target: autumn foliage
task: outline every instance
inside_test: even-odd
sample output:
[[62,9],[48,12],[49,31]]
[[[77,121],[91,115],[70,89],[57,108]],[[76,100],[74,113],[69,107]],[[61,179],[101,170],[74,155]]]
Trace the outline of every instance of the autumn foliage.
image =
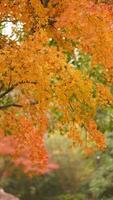
[[[57,129],[72,139],[74,143],[78,143],[88,154],[98,149],[104,150],[106,146],[104,137],[96,125],[95,117],[98,109],[103,109],[104,107],[113,105],[113,96],[112,92],[113,82],[113,57],[112,53],[113,47],[113,3],[109,4],[105,3],[97,3],[87,0],[50,0],[49,2],[37,0],[0,0],[0,19],[1,23],[5,21],[10,21],[14,24],[19,21],[23,24],[23,32],[21,40],[13,40],[2,34],[0,40],[0,115],[1,141],[0,145],[10,145],[10,149],[8,153],[6,147],[6,153],[11,155],[14,161],[19,163],[19,159],[22,160],[26,167],[25,171],[29,171],[29,166],[39,173],[45,173],[49,167],[48,154],[45,145],[45,140],[48,133],[51,134]],[[16,30],[17,37],[20,33]],[[88,62],[83,58],[89,58]],[[3,154],[1,147],[0,153]],[[55,115],[57,110],[58,115]]]

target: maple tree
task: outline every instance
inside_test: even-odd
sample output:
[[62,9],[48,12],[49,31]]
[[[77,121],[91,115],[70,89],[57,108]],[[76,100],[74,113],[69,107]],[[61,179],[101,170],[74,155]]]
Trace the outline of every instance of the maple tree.
[[106,148],[104,135],[98,130],[95,119],[96,113],[98,109],[113,105],[113,96],[112,92],[113,82],[113,61],[112,56],[113,42],[113,3],[97,3],[87,0],[79,1],[81,0],[52,0],[48,1],[32,0],[0,0],[0,19],[2,27],[5,22],[12,22],[13,24],[22,23],[22,29],[20,33],[15,27],[13,31],[17,39],[13,39],[2,33],[0,40],[0,118],[1,138],[12,138],[15,142],[15,151],[11,153],[14,160],[21,157],[24,153],[32,165],[39,168],[38,172],[42,173],[46,171],[48,164],[48,157],[46,148],[44,146],[44,140],[48,132],[52,132],[57,129],[64,133],[76,143],[82,146],[85,151],[89,153],[98,149],[104,150]]

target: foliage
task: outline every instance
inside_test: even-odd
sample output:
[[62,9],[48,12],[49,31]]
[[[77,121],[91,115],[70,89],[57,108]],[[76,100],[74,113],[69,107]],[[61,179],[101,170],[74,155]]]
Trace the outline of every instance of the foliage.
[[[80,149],[76,149],[69,146],[72,144],[70,141],[65,138],[65,142],[64,140],[64,136],[56,135],[48,139],[48,143],[47,145],[50,153],[51,152],[52,152],[51,159],[60,166],[56,171],[54,170],[45,174],[42,175],[44,176],[35,176],[31,177],[27,176],[21,171],[20,172],[20,168],[17,168],[8,161],[10,160],[5,160],[3,164],[1,165],[0,172],[1,175],[0,180],[0,186],[4,188],[5,190],[6,191],[11,193],[19,197],[23,200],[38,200],[36,199],[45,200],[58,200],[62,198],[66,199],[67,198],[70,200],[70,198],[76,198],[74,199],[84,200],[86,194],[87,188],[87,186],[84,190],[84,187],[89,180],[93,172],[93,162],[87,158],[83,156]],[[85,191],[83,196],[82,191]]]
[[112,191],[113,183],[113,157],[112,159],[113,152],[112,148],[113,144],[112,140],[113,138],[113,130],[112,123],[110,123],[113,119],[113,109],[109,109],[105,111],[98,116],[100,122],[99,123],[101,127],[105,132],[107,147],[107,148],[106,152],[97,154],[97,159],[95,168],[91,181],[89,185],[90,186],[90,190],[93,194],[94,198],[95,196],[97,200],[103,199],[104,200],[111,200],[113,197],[113,189]]
[[112,130],[113,108],[109,108],[102,111],[98,110],[96,117],[97,124],[100,129],[105,132],[107,147],[106,151],[102,153],[98,151],[96,154],[89,156],[82,153],[81,149],[75,148],[71,146],[72,142],[68,141],[66,137],[58,135],[58,133],[53,136],[49,138],[48,145],[48,149],[52,154],[51,160],[58,163],[60,167],[58,170],[39,177],[40,176],[35,176],[31,178],[19,171],[21,170],[16,168],[8,161],[10,160],[5,160],[4,164],[0,163],[0,186],[4,187],[5,190],[18,196],[23,200],[37,200],[38,198],[41,200],[54,200],[65,199],[72,200],[70,199],[78,200],[82,200],[86,199],[89,200],[93,200],[97,199],[98,200],[102,199],[107,200],[112,200],[112,188],[113,178],[112,174],[113,170],[113,165],[112,152],[113,154],[112,146],[113,146],[112,142],[113,128]]
[[[106,147],[105,140],[103,134],[98,128],[95,119],[96,114],[98,109],[103,109],[113,104],[113,95],[111,90],[113,82],[113,61],[112,57],[113,41],[113,24],[112,26],[113,16],[112,14],[113,4],[97,3],[87,0],[52,0],[48,1],[34,0],[1,0],[0,3],[0,31],[2,35],[0,39],[0,118],[1,138],[14,138],[16,145],[16,151],[12,153],[12,158],[19,160],[25,151],[25,157],[27,157],[33,168],[35,164],[38,168],[38,172],[47,171],[49,167],[48,157],[44,142],[48,132],[51,134],[55,130],[59,130],[73,140],[73,144],[78,143],[89,154],[99,149],[103,151]],[[12,34],[17,38],[7,37],[3,32],[4,28],[3,25],[10,22],[14,24]],[[60,115],[56,120],[55,109]],[[22,25],[21,31],[18,28],[18,22]]]
[[82,197],[84,196],[79,197],[81,196],[70,195],[72,194],[66,194],[68,195],[63,195],[57,196],[59,197],[55,200],[82,200],[83,198]]

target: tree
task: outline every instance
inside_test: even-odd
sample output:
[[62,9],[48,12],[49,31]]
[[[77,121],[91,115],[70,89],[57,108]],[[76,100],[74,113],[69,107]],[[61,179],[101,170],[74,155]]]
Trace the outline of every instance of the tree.
[[[17,158],[24,152],[31,161],[33,165],[39,165],[39,158],[41,163],[46,152],[43,147],[45,135],[49,132],[53,132],[53,129],[57,129],[64,133],[74,141],[82,145],[84,150],[89,153],[98,149],[105,149],[105,143],[103,134],[96,125],[95,118],[97,110],[109,106],[113,105],[113,94],[112,96],[113,78],[112,76],[113,72],[112,54],[113,44],[113,28],[112,23],[113,19],[112,10],[112,4],[99,3],[95,4],[93,1],[83,0],[82,2],[79,0],[52,0],[48,1],[32,0],[0,0],[0,16],[2,31],[5,22],[10,22],[14,24],[12,35],[17,38],[7,36],[1,32],[0,47],[0,109],[1,133],[2,137],[9,135],[14,138],[16,145],[16,150],[12,157]],[[37,145],[42,143],[42,148],[37,153]],[[18,29],[18,23],[22,23],[22,31]],[[47,161],[42,168],[47,166]]]
[[113,195],[112,188],[113,176],[112,172],[113,160],[112,156],[113,154],[112,148],[113,128],[113,109],[105,109],[105,110],[98,114],[98,116],[97,120],[100,125],[101,131],[102,129],[105,133],[106,138],[107,148],[106,152],[99,152],[96,154],[95,165],[94,163],[95,168],[91,180],[89,184],[89,189],[90,191],[96,199],[111,200]]

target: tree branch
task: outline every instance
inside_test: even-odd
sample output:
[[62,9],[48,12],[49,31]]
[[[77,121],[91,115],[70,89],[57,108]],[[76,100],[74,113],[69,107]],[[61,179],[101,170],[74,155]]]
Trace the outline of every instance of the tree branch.
[[44,7],[47,8],[48,6],[49,0],[39,0],[41,1],[41,5],[42,3]]
[[33,81],[25,80],[26,81],[21,81],[14,84],[5,91],[0,94],[0,98],[2,98],[14,89],[16,89],[14,88],[22,84],[37,84],[38,82],[37,81]]
[[14,89],[15,88],[11,87],[9,88],[5,91],[0,94],[0,98],[4,98],[3,97]]
[[13,89],[14,88],[22,84],[37,84],[38,82],[37,81],[33,81],[25,80],[26,81],[22,80],[24,81],[20,81],[12,85]]
[[21,107],[19,108],[24,107],[22,105],[14,103],[10,103],[12,104],[2,105],[0,106],[0,110],[6,109],[10,107]]

